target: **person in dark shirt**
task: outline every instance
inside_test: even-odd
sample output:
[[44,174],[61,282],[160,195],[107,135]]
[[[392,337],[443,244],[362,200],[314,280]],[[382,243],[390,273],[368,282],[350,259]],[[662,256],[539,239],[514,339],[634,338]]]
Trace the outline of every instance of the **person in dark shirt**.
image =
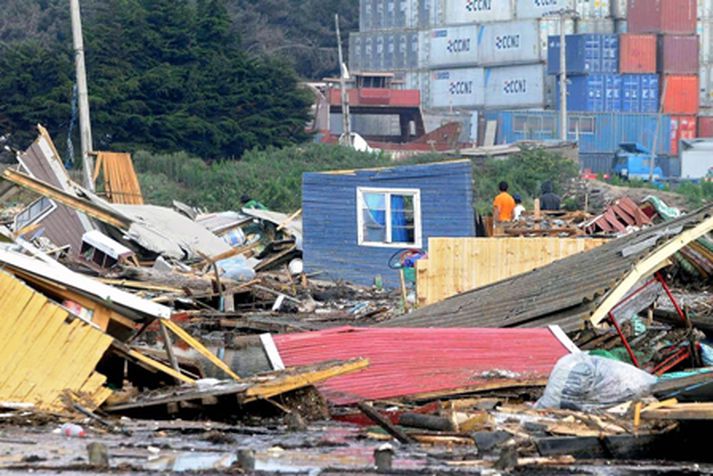
[[540,206],[541,210],[546,211],[560,211],[560,197],[553,192],[553,186],[551,181],[545,181],[541,187]]

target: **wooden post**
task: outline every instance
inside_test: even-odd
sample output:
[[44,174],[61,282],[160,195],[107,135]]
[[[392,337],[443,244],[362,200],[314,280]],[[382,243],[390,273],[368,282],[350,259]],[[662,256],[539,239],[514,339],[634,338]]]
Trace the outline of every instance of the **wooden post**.
[[176,358],[173,352],[171,339],[166,328],[161,320],[159,320],[159,325],[167,357],[172,367],[176,372],[181,373],[181,371]]

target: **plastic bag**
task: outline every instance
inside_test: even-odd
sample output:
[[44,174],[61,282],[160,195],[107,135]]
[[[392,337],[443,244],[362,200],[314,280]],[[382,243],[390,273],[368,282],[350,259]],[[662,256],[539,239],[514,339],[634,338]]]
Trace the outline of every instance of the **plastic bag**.
[[654,376],[631,365],[602,357],[593,356],[583,352],[579,352],[560,358],[550,375],[543,395],[537,402],[535,406],[539,408],[555,408],[587,411],[614,405],[631,400],[646,393],[658,379]]
[[255,263],[247,259],[242,255],[239,255],[226,259],[217,262],[218,267],[223,270],[223,275],[227,278],[239,281],[248,281],[253,279],[256,277],[256,273],[254,269]]

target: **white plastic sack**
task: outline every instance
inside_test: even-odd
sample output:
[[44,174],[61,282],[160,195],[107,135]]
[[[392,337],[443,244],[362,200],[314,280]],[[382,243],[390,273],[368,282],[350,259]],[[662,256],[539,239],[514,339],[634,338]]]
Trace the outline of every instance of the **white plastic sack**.
[[536,403],[537,408],[555,408],[587,411],[614,405],[631,400],[646,393],[657,380],[656,377],[629,364],[598,356],[592,356],[582,351],[560,358],[550,375],[543,396]]

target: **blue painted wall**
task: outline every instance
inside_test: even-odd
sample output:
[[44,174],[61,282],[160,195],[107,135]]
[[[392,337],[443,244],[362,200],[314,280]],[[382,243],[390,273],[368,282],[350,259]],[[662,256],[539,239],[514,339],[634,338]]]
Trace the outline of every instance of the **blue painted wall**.
[[340,279],[358,284],[371,285],[376,275],[381,275],[386,286],[396,288],[399,284],[398,271],[390,269],[387,265],[389,258],[400,248],[364,246],[358,246],[357,203],[357,187],[420,189],[422,244],[426,249],[429,237],[460,237],[475,236],[471,161],[459,161],[387,168],[378,170],[359,170],[347,173],[304,173],[303,178],[303,221],[305,270],[309,273],[320,272],[319,279]]

